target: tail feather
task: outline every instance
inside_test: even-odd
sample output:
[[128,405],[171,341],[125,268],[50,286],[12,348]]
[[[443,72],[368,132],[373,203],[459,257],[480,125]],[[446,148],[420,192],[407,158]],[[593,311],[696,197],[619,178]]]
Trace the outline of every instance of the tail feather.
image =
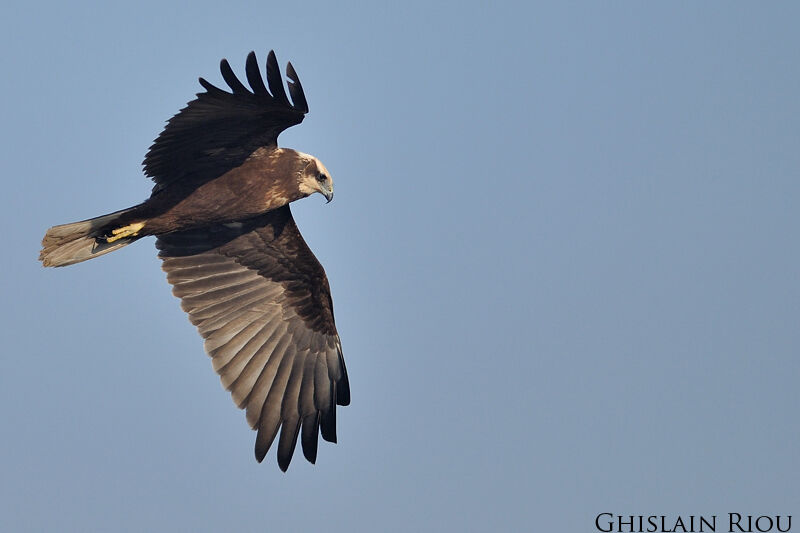
[[134,208],[130,208],[83,221],[51,227],[46,233],[42,241],[42,248],[39,257],[45,267],[51,266],[56,267],[69,265],[84,261],[113,251],[134,242],[140,237],[126,237],[110,243],[96,239],[107,234],[109,229],[117,219]]

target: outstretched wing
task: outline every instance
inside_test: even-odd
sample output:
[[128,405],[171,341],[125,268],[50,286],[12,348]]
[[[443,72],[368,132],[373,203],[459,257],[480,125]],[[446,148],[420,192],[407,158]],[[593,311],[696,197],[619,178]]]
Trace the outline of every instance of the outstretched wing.
[[271,50],[266,63],[266,86],[262,77],[254,52],[250,52],[246,61],[246,75],[251,89],[246,88],[235,75],[226,59],[222,59],[220,66],[222,75],[232,92],[225,92],[200,77],[199,82],[206,91],[200,94],[176,115],[172,117],[150,148],[143,162],[145,174],[154,179],[156,191],[177,180],[189,180],[198,184],[214,178],[238,166],[256,149],[262,146],[277,146],[277,137],[284,130],[301,122],[309,110],[302,87],[291,63],[287,65],[288,88],[293,102],[287,97],[275,55]]
[[331,296],[325,272],[300,235],[288,205],[256,218],[159,236],[157,241],[163,268],[190,319],[205,339],[205,347],[224,386],[230,391],[237,406],[245,409],[248,422],[257,432],[255,451],[257,461],[262,461],[281,427],[277,453],[278,463],[284,472],[288,467],[300,432],[303,454],[312,464],[316,460],[318,433],[327,441],[336,442],[336,405],[348,405],[350,400],[349,384],[339,338],[335,328]]

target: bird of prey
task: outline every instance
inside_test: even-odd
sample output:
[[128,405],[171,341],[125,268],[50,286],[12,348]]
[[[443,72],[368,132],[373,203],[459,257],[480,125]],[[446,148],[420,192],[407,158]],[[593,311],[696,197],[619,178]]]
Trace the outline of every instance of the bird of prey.
[[308,107],[302,86],[290,62],[287,66],[289,100],[274,52],[268,54],[265,85],[254,52],[247,56],[245,71],[249,89],[236,77],[227,60],[221,60],[220,71],[231,92],[225,91],[200,78],[203,91],[168,122],[147,153],[142,166],[155,183],[150,198],[133,207],[91,219],[50,228],[43,239],[39,258],[45,266],[67,266],[114,251],[146,236],[154,235],[164,271],[191,322],[199,329],[214,368],[238,407],[245,409],[248,423],[256,430],[255,457],[260,463],[278,434],[277,459],[280,469],[286,472],[300,435],[303,454],[310,463],[316,462],[318,436],[336,443],[336,406],[350,403],[350,390],[340,341],[335,325],[329,284],[324,270],[303,239],[292,216],[289,203],[319,192],[330,202],[333,197],[333,182],[327,169],[316,157],[276,145],[280,132],[303,121]]

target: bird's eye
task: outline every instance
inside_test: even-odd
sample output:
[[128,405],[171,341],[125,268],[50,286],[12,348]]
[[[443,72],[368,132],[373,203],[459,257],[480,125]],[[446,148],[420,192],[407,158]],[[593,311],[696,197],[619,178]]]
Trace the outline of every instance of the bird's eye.
[[317,180],[320,182],[325,182],[327,178],[327,177],[324,173],[320,173],[319,175],[318,173]]

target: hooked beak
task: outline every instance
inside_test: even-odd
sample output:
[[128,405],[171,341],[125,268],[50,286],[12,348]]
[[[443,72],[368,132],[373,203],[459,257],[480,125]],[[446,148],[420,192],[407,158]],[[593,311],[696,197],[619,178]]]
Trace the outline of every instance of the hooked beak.
[[330,203],[332,200],[334,195],[333,192],[332,187],[331,189],[327,189],[322,192],[327,201],[326,203]]

